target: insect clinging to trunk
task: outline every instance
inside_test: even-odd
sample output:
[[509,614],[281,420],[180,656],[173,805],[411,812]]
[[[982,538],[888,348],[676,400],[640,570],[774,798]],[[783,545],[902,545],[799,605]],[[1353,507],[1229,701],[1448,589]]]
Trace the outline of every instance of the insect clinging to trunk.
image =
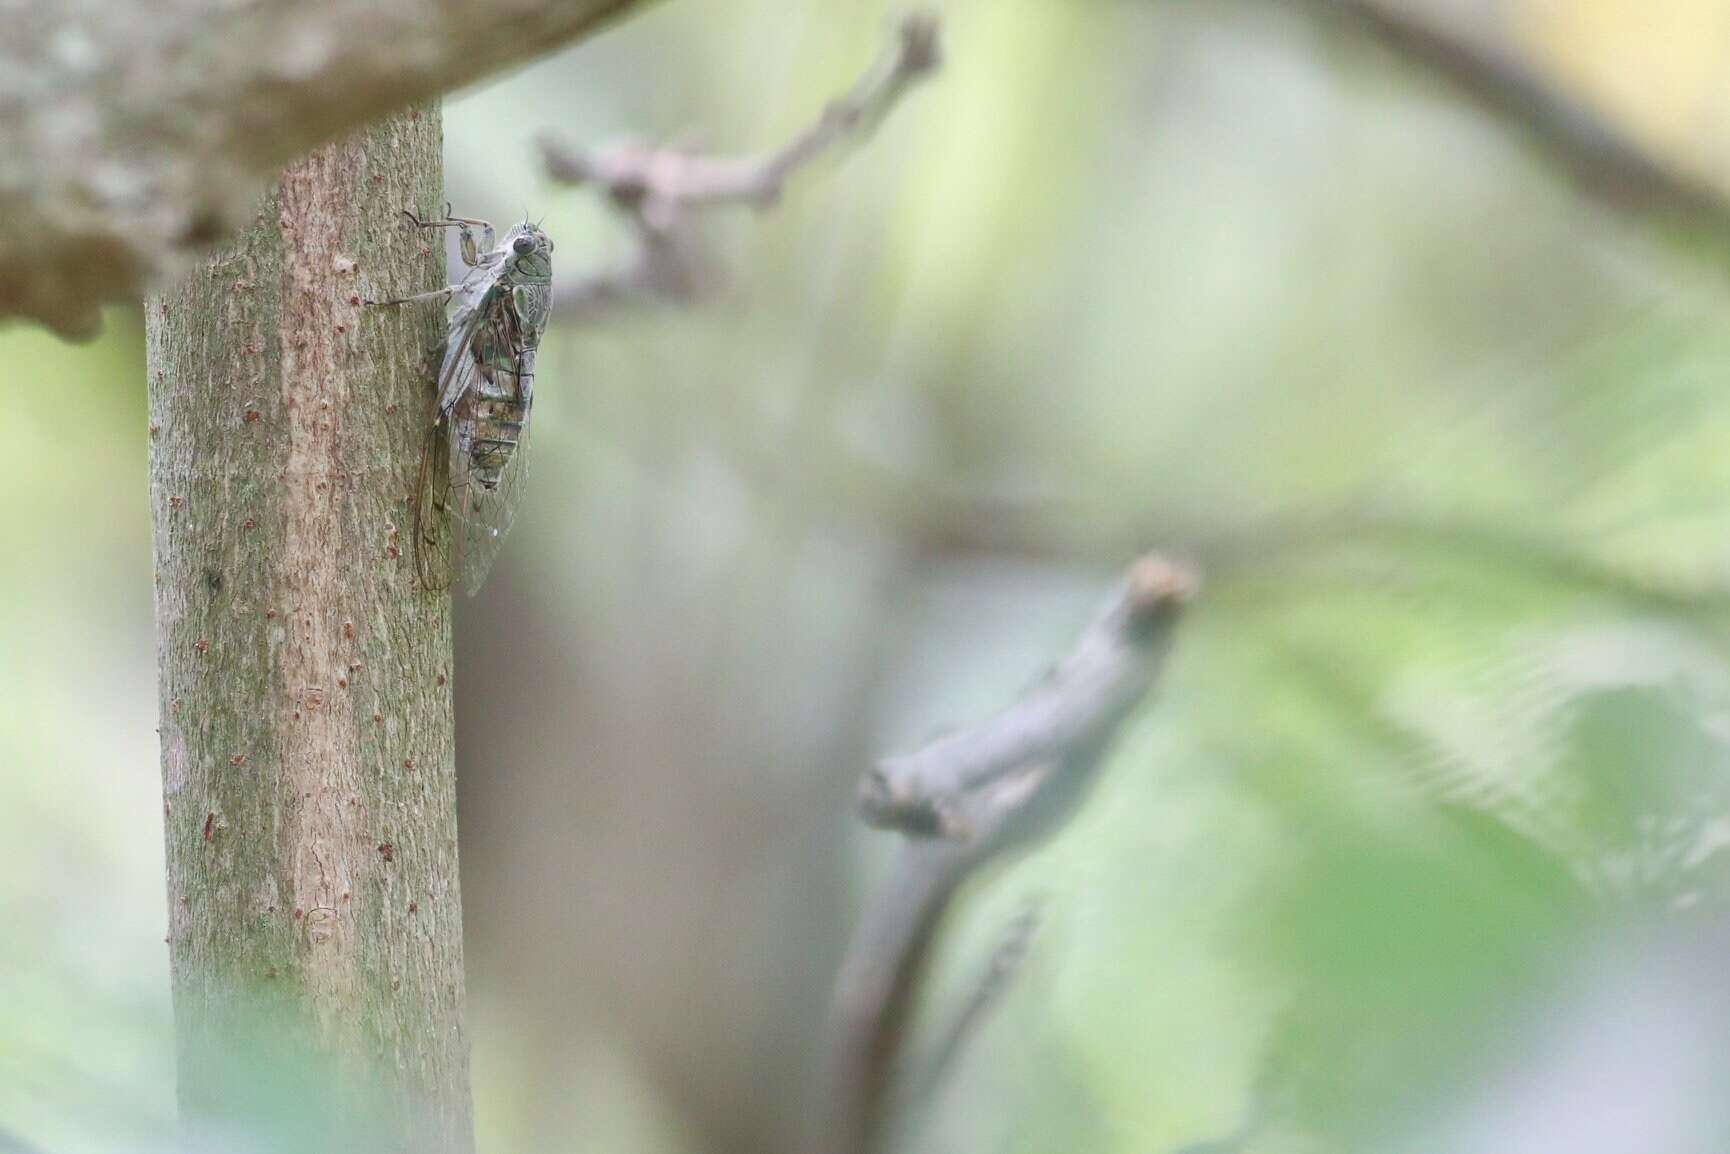
[[462,261],[472,270],[457,284],[376,304],[386,306],[430,301],[450,306],[444,351],[417,485],[415,515],[416,564],[423,586],[438,591],[456,583],[472,595],[483,584],[510,525],[524,483],[537,350],[551,310],[551,240],[537,224],[526,220],[511,227],[496,245],[493,226],[485,221],[452,216],[448,204],[444,217],[424,217],[404,211],[416,228],[458,228]]

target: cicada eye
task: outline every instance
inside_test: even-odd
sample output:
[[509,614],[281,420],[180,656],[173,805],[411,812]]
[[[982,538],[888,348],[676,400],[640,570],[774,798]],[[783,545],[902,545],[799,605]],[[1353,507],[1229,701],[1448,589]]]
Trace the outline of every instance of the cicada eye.
[[519,255],[528,255],[535,247],[533,238],[527,234],[518,236],[513,242],[513,249]]

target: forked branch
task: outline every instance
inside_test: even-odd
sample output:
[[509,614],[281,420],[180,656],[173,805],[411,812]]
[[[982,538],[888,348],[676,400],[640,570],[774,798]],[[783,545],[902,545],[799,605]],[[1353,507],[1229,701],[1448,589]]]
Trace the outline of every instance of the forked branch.
[[[867,775],[860,792],[867,821],[905,834],[889,879],[868,907],[839,976],[833,1003],[812,1149],[823,1154],[868,1154],[881,1138],[906,1040],[908,1019],[941,923],[957,888],[983,864],[1049,834],[1065,822],[1095,777],[1125,722],[1156,682],[1183,606],[1198,588],[1199,578],[1190,567],[1150,554],[1134,563],[1068,656],[1039,685],[991,719],[901,757],[887,759]],[[936,1052],[947,1066],[1026,948],[1030,925],[1006,938],[1005,966],[994,965],[986,978],[990,990],[970,1000]],[[942,1069],[928,1067],[921,1076],[935,1078]]]
[[564,318],[583,317],[621,304],[653,299],[686,300],[702,294],[707,263],[690,217],[692,210],[734,205],[763,209],[776,204],[792,177],[838,147],[864,138],[914,86],[934,73],[942,63],[937,17],[917,11],[901,18],[886,51],[849,92],[829,104],[817,120],[783,147],[765,155],[715,155],[628,139],[581,151],[546,137],[540,143],[548,173],[562,184],[595,187],[633,229],[633,254],[620,265],[556,284],[557,313]]

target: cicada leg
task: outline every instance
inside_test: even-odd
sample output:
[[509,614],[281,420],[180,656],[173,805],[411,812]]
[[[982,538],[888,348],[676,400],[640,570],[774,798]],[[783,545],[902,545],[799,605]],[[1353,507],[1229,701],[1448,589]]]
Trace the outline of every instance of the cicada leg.
[[393,307],[409,304],[437,301],[441,306],[447,303],[460,286],[454,285],[409,295],[405,297],[382,300],[367,300],[362,303],[372,307]]
[[[464,263],[471,268],[478,265],[481,253],[491,251],[495,243],[495,230],[490,222],[474,218],[461,218],[451,215],[451,205],[447,203],[445,215],[439,218],[422,218],[410,210],[402,210],[405,217],[418,228],[445,228],[454,227],[459,229],[460,252]],[[473,232],[477,227],[481,232],[481,238],[478,243]]]
[[[382,300],[367,299],[362,303],[372,308],[397,307],[412,304],[435,302],[442,308],[461,287],[455,285],[414,294],[405,297]],[[443,347],[442,342],[426,351],[430,362],[428,372],[435,372],[437,363],[442,356]]]

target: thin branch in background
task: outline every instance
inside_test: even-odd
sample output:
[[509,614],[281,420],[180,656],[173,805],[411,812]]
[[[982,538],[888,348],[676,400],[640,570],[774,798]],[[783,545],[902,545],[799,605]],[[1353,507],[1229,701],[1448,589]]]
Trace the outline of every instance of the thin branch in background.
[[1632,135],[1512,53],[1417,15],[1410,5],[1377,0],[1307,0],[1303,6],[1382,46],[1399,58],[1439,78],[1531,142],[1566,169],[1581,189],[1620,210],[1656,214],[1706,231],[1722,243],[1730,246],[1730,191],[1659,156]]
[[731,205],[765,209],[777,203],[791,177],[843,144],[865,138],[914,86],[934,73],[941,64],[939,22],[931,13],[917,12],[903,16],[885,53],[848,93],[827,106],[817,121],[776,152],[760,156],[718,156],[626,139],[590,150],[576,150],[548,137],[540,141],[547,172],[558,183],[596,187],[631,227],[636,245],[631,257],[617,266],[556,284],[556,312],[564,319],[584,317],[624,304],[652,300],[685,301],[702,295],[710,278],[703,274],[707,261],[691,219],[692,210]]
[[[1200,585],[1193,569],[1155,554],[1135,561],[1072,650],[1041,683],[997,716],[904,757],[888,759],[865,776],[860,801],[868,822],[904,833],[888,882],[869,904],[841,970],[833,1000],[811,1149],[828,1154],[868,1154],[881,1140],[914,1004],[939,930],[956,890],[980,867],[1049,834],[1066,822],[1096,775],[1124,722],[1156,682],[1183,606]],[[976,1023],[963,1021],[960,1037],[973,1033]],[[936,1079],[943,1071],[929,1068],[922,1075]]]
[[909,1098],[901,1101],[898,1110],[905,1113],[923,1103],[958,1065],[960,1057],[983,1024],[1001,1001],[1026,961],[1040,924],[1041,910],[1039,903],[1033,902],[1020,911],[1003,929],[982,973],[974,980],[969,997],[940,1035],[928,1056],[913,1063],[908,1082]]
[[41,1148],[27,1142],[8,1131],[0,1129],[0,1154],[43,1154]]
[[945,736],[912,753],[883,759],[861,782],[860,801],[867,822],[881,827],[967,840],[997,827],[1001,808],[1020,806],[1022,793],[1038,788],[1051,769],[1113,735],[1122,718],[1143,698],[1158,670],[1141,643],[1143,629],[1164,640],[1167,608],[1184,600],[1196,581],[1190,570],[1162,558],[1147,557],[1132,567],[1120,590],[1104,607],[1073,650],[1012,706],[986,721]]

